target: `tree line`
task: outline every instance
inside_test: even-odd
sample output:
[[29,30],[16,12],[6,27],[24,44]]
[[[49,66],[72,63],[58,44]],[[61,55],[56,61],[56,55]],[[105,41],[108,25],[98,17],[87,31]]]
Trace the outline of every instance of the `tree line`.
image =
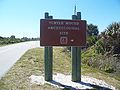
[[0,45],[4,45],[18,43],[28,41],[35,41],[40,39],[38,38],[30,38],[24,37],[20,38],[16,38],[15,35],[11,35],[10,37],[4,37],[0,36]]

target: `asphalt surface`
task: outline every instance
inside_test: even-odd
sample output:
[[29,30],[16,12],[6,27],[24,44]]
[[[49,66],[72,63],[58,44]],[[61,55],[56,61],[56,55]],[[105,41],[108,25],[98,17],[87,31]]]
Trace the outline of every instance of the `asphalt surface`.
[[15,44],[10,45],[2,47],[0,47],[0,79],[3,75],[4,76],[5,73],[14,65],[17,60],[19,60],[22,55],[28,50],[32,48],[40,47],[40,42],[38,41],[29,41],[31,42],[26,42]]

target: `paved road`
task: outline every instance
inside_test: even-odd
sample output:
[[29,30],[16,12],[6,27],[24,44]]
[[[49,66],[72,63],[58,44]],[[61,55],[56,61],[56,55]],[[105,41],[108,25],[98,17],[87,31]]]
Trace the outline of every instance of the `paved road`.
[[12,67],[14,63],[18,60],[19,60],[20,57],[29,49],[33,48],[40,47],[40,44],[39,43],[41,42],[37,41],[29,41],[31,42],[26,42],[15,44],[2,47],[0,47],[0,79],[10,68],[11,67]]

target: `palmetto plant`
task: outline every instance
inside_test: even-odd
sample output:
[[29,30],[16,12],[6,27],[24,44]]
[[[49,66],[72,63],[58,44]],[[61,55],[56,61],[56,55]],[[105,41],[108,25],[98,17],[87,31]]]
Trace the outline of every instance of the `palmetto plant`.
[[120,21],[119,23],[115,22],[111,24],[105,29],[105,31],[101,33],[101,37],[103,37],[101,39],[103,44],[101,45],[103,46],[99,45],[99,42],[102,42],[99,40],[96,46],[97,49],[98,47],[98,46],[105,49],[102,51],[107,52],[108,52],[112,54],[116,54],[120,53]]

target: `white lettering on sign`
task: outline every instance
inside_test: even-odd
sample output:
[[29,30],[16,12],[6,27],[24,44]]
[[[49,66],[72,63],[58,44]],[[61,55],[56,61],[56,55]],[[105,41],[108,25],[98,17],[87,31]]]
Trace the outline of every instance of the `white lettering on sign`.
[[64,36],[63,36],[61,37],[60,38],[60,44],[67,44],[68,42],[68,38]]
[[49,21],[49,24],[54,25],[64,25],[64,22],[62,21]]
[[68,35],[68,32],[61,32],[58,34],[63,35]]
[[65,25],[79,25],[79,22],[65,22]]
[[80,28],[79,27],[75,27],[65,26],[67,27],[63,26],[49,26],[48,29],[53,30],[80,30]]
[[49,21],[49,24],[52,25],[74,25],[78,26],[79,24],[79,22],[75,22],[63,21]]

